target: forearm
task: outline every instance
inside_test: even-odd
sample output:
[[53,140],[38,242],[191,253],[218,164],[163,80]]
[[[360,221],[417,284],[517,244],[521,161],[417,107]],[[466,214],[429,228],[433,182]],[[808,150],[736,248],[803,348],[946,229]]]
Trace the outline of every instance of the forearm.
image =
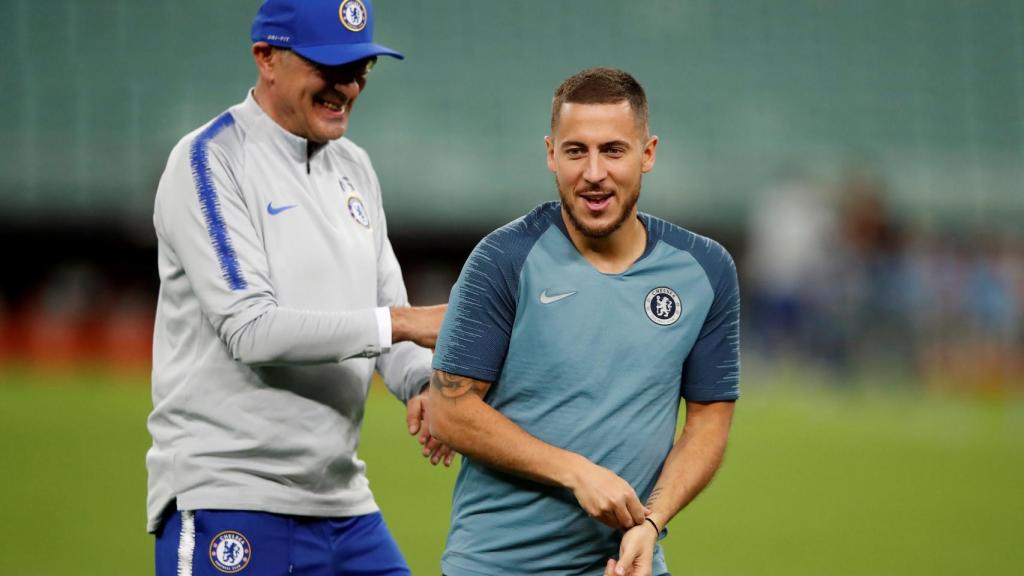
[[386,386],[392,394],[405,404],[410,398],[422,392],[430,377],[432,371],[430,366],[432,355],[430,350],[409,342],[399,342],[392,345],[390,351],[378,357],[376,366],[382,377]]
[[389,309],[391,321],[392,342],[410,341],[427,348],[434,348],[443,317],[447,309],[447,304],[439,305],[415,307],[399,307],[393,306]]
[[734,408],[734,402],[688,403],[686,421],[683,431],[667,457],[660,475],[647,501],[647,506],[652,512],[647,516],[652,519],[659,528],[664,528],[671,519],[701,493],[710,482],[722,462],[726,446]]
[[474,380],[457,377],[435,370],[431,379],[430,400],[432,415],[430,422],[431,435],[460,453],[485,465],[545,484],[570,487],[573,482],[573,472],[589,462],[579,454],[553,446],[534,437],[482,400],[489,384]]
[[271,307],[223,338],[233,358],[243,363],[256,365],[277,364],[311,364],[335,362],[348,358],[362,356],[376,356],[381,350],[374,309],[357,310],[342,312],[317,312],[278,307]]

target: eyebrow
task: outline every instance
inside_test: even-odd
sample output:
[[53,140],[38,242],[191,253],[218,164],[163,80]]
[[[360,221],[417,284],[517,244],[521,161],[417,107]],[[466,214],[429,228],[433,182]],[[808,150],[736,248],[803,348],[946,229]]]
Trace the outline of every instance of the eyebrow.
[[[613,141],[603,142],[598,144],[597,147],[600,150],[606,149],[615,146],[630,148],[631,146],[629,142],[624,140],[611,140]],[[561,143],[560,148],[564,149],[571,147],[577,147],[588,148],[588,145],[583,142],[570,140],[568,140]]]

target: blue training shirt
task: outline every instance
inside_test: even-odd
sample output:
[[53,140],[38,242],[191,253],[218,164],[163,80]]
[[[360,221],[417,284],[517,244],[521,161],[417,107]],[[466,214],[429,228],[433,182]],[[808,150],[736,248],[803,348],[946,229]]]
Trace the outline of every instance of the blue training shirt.
[[[692,401],[735,400],[739,394],[739,294],[734,261],[720,244],[644,213],[638,214],[648,233],[644,254],[622,274],[602,274],[582,257],[567,235],[558,202],[550,202],[486,236],[472,252],[452,292],[433,362],[434,369],[493,383],[484,400],[537,439],[582,455],[628,480],[643,502],[649,496],[674,441],[680,397]],[[537,483],[487,467],[464,457],[454,492],[452,518],[441,570],[448,576],[492,576],[499,573],[602,574],[607,558],[616,557],[622,534],[589,517],[569,490]],[[654,575],[668,572],[659,546],[655,554]]]

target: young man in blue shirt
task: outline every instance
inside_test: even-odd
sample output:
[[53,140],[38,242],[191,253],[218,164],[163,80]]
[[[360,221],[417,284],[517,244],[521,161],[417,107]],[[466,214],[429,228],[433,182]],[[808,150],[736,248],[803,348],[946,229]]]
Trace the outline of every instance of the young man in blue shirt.
[[[636,210],[643,174],[654,168],[658,139],[649,132],[646,96],[637,81],[620,69],[588,69],[566,80],[554,94],[551,135],[546,138],[548,166],[555,175],[560,201],[547,203],[487,236],[474,250],[454,287],[436,349],[430,394],[431,434],[465,456],[454,492],[452,521],[441,569],[448,576],[480,576],[497,574],[668,574],[658,541],[670,520],[706,486],[721,462],[739,389],[739,296],[735,266],[729,254],[716,242]],[[674,441],[680,397],[687,403],[683,433]]]

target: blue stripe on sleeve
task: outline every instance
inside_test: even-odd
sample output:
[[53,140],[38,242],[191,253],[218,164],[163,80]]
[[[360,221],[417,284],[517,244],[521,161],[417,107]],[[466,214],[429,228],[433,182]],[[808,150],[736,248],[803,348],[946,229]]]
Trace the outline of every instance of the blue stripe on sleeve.
[[241,272],[238,260],[232,245],[221,211],[217,191],[213,182],[208,159],[208,143],[224,129],[233,125],[236,120],[226,111],[207,127],[193,142],[190,149],[190,162],[193,178],[211,242],[217,254],[222,274],[231,290],[242,290],[247,288],[247,283]]

